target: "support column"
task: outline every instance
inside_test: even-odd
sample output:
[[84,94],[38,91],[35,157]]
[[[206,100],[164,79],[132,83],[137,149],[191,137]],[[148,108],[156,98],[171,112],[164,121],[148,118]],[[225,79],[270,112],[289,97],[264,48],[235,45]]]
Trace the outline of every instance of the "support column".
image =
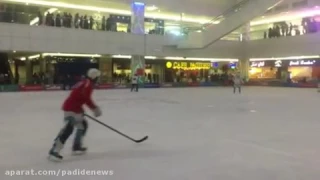
[[112,81],[112,58],[109,56],[104,56],[100,57],[100,58],[98,62],[99,62],[99,69],[101,72],[100,83],[111,83]]
[[26,79],[26,84],[31,84],[32,82],[32,66],[31,62],[32,64],[31,60],[28,59],[28,57],[24,57],[26,58],[25,63],[25,67],[26,77],[25,75]]
[[[133,1],[131,4],[131,33],[139,35],[144,35],[145,37],[145,26],[144,22],[145,14],[145,4],[142,2],[137,2]],[[144,54],[136,55],[132,55],[131,60],[131,75],[132,77],[135,73],[139,73],[136,71],[139,70],[143,73],[145,69],[145,61],[144,57],[146,53],[145,51]],[[143,84],[144,82],[144,72],[142,75],[140,75],[139,82],[139,84]],[[146,42],[145,40],[143,45],[145,50],[146,52]]]
[[242,37],[241,41],[250,41],[250,27],[251,29],[250,23],[246,23],[248,24],[245,24],[242,30]]
[[242,37],[241,41],[242,41],[241,49],[242,55],[241,53],[241,58],[239,58],[239,68],[241,75],[241,77],[245,79],[247,81],[249,80],[249,76],[250,64],[249,59],[250,59],[247,54],[248,54],[247,50],[248,46],[248,43],[246,42],[250,41],[250,23],[248,23],[244,25],[242,29]]
[[45,59],[41,53],[39,59],[39,63],[40,69],[39,67],[40,72],[45,73],[47,71],[46,62],[46,57]]
[[249,75],[250,65],[249,58],[241,58],[243,59],[239,59],[239,68],[241,76],[242,77],[247,81],[249,80]]
[[57,83],[59,82],[54,82],[55,77],[55,73],[54,64],[53,66],[51,56],[46,56],[42,58],[46,59],[45,60],[46,64],[46,73],[48,77],[48,84],[52,84]]

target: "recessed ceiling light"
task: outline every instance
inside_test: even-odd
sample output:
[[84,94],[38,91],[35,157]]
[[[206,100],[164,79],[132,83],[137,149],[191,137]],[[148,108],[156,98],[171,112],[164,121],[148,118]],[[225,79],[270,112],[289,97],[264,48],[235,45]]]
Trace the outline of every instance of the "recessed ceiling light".
[[146,10],[149,11],[154,11],[158,9],[158,7],[157,7],[153,5],[154,6],[150,6],[146,7]]

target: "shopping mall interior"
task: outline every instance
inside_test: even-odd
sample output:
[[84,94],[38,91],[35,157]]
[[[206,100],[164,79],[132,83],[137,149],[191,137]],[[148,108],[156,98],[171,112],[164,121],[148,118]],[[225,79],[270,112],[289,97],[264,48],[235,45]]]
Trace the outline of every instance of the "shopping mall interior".
[[[166,6],[168,2],[158,3],[149,2],[145,4],[136,2],[131,4],[120,2],[92,0],[79,3],[75,1],[40,1],[4,0],[0,5],[0,20],[5,33],[1,33],[2,45],[0,83],[25,85],[36,84],[60,84],[67,81],[73,83],[80,79],[88,68],[93,67],[98,68],[103,72],[100,83],[129,83],[131,77],[136,71],[132,65],[136,63],[140,64],[139,69],[143,69],[144,83],[183,83],[206,82],[228,82],[234,73],[240,72],[246,81],[283,81],[297,83],[316,81],[320,76],[320,60],[319,51],[314,45],[311,49],[304,46],[314,42],[320,29],[320,9],[317,2],[310,0],[262,3],[257,12],[252,14],[245,12],[251,9],[249,0],[245,0],[235,3],[231,0],[206,4],[200,4],[196,7],[182,6],[178,3],[170,6]],[[238,15],[243,17],[240,23],[233,26],[225,26],[236,19]],[[294,42],[304,43],[303,47],[297,47]],[[218,6],[213,10],[206,6],[210,5]],[[197,12],[194,8],[203,8],[203,12]],[[277,43],[282,48],[276,47]]]
[[0,180],[55,180],[59,179],[74,180],[275,180],[319,180],[320,174],[320,131],[319,110],[320,80],[320,0],[0,0],[0,176]]

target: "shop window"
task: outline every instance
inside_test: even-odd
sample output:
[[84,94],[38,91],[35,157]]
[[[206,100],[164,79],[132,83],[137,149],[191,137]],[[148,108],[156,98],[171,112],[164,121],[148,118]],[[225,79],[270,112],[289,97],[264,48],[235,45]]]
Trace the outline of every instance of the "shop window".
[[290,77],[293,82],[298,82],[311,80],[312,78],[312,67],[289,67],[288,70],[290,73]]
[[249,72],[249,78],[252,79],[272,79],[276,78],[277,68],[266,67],[262,67],[260,68],[251,68]]

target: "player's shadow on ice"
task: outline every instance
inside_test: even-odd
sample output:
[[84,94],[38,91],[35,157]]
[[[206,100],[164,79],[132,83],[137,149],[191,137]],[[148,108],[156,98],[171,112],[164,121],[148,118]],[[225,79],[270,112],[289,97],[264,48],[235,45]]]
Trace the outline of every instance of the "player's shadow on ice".
[[142,159],[159,157],[163,157],[165,156],[169,157],[180,152],[168,151],[162,149],[160,150],[133,150],[127,149],[129,150],[115,150],[103,152],[90,152],[90,151],[86,154],[79,156],[72,156],[66,155],[64,161],[63,159],[63,163],[71,163],[80,161],[84,161],[88,160],[92,161],[93,160],[112,159],[116,160],[133,159]]

